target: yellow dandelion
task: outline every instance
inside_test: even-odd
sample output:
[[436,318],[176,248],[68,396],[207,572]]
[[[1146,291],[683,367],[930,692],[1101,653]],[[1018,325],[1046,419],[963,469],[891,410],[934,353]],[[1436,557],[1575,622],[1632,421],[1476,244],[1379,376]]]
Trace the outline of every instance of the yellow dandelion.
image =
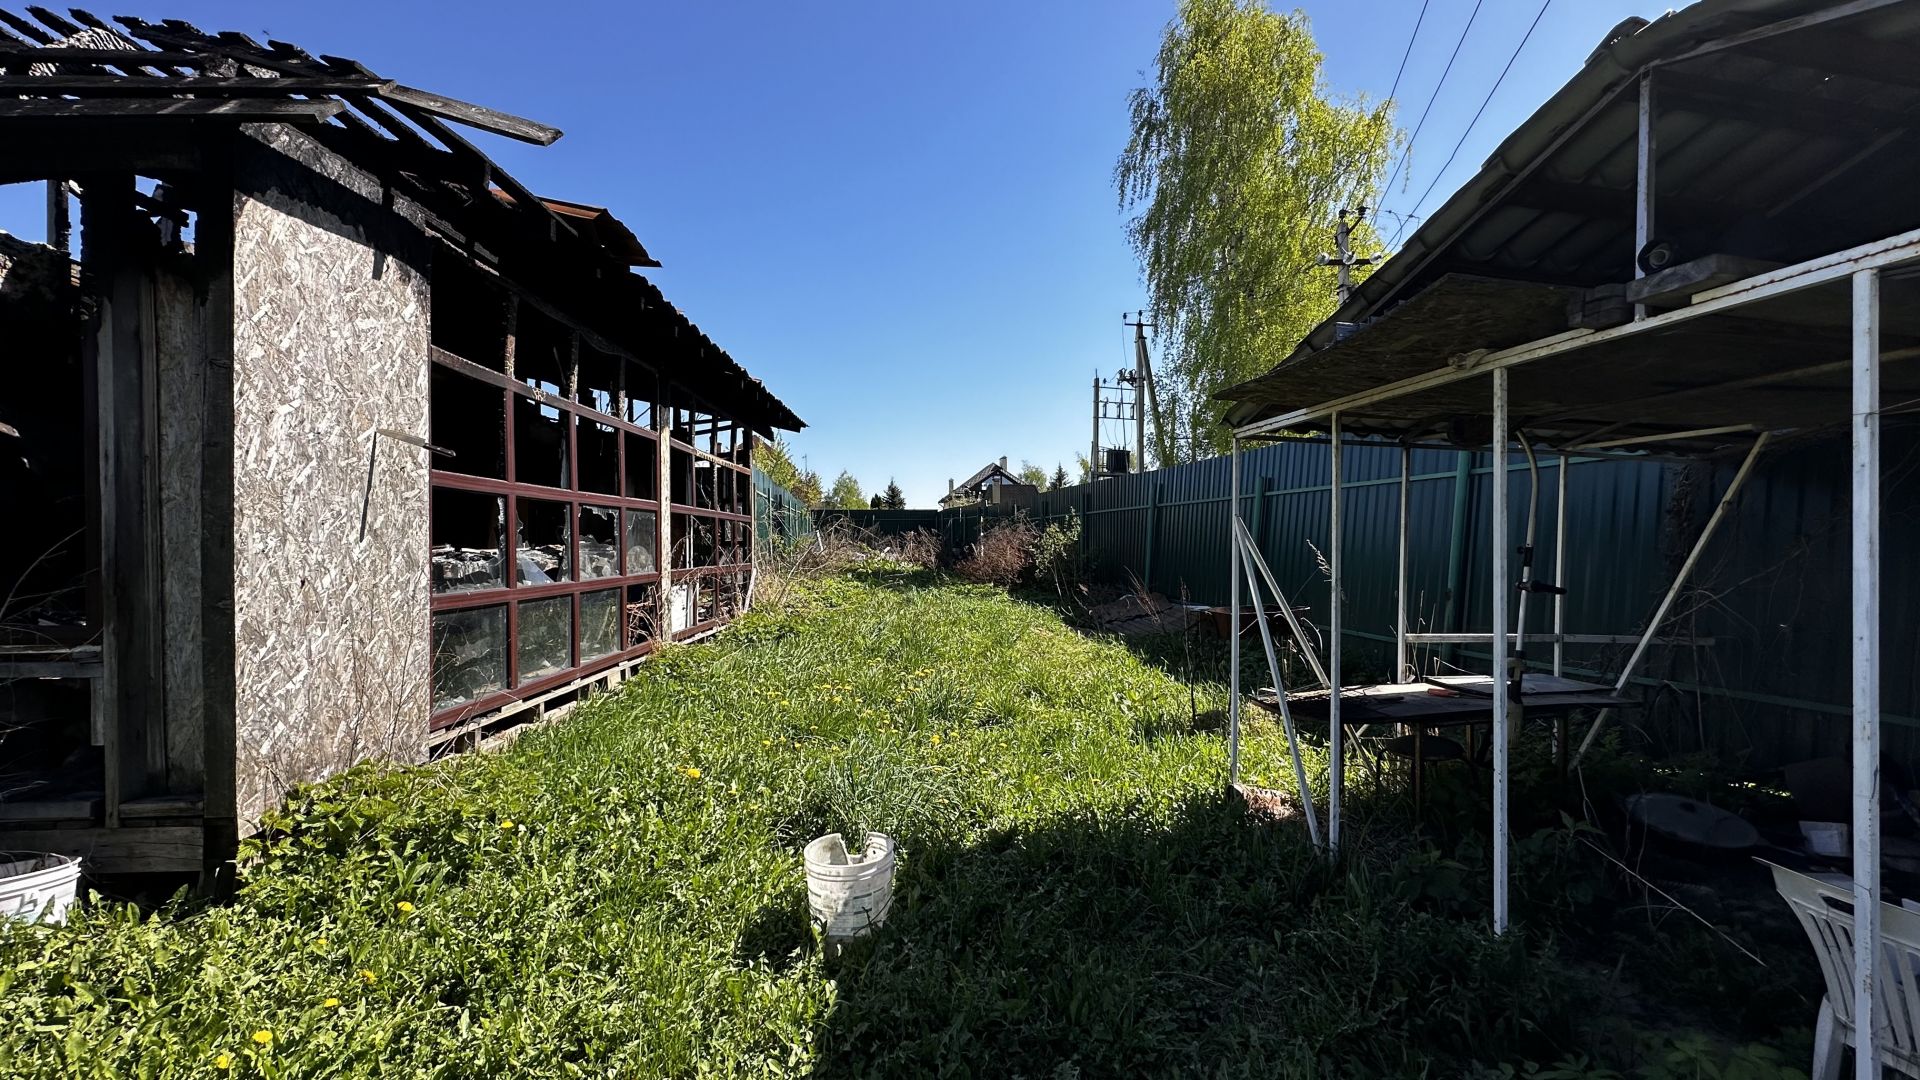
[[684,774],[690,779],[697,780],[701,778],[702,774],[700,768],[688,766],[683,769]]
[[233,1064],[233,1058],[229,1053],[221,1052],[215,1056],[213,1063],[216,1070],[226,1071],[231,1069]]
[[324,1000],[322,1004],[324,1008],[336,1008],[340,1006],[341,1002],[337,997],[329,997]]
[[376,973],[369,969],[360,969],[359,974],[365,983],[370,984],[377,982],[378,977]]
[[329,939],[323,936],[315,939],[316,945],[322,948],[328,947],[329,943]]
[[942,740],[942,735],[936,733],[931,736],[931,742],[934,746],[940,744]]
[[396,904],[397,910],[404,914],[410,914],[414,912],[415,907],[410,901],[402,900]]
[[255,1031],[252,1035],[252,1040],[257,1044],[263,1046],[271,1046],[274,1040],[274,1035],[270,1030],[264,1029]]
[[765,738],[761,741],[763,746],[771,746],[772,742],[771,738]]
[[509,819],[500,822],[499,828],[504,831],[511,831],[517,827],[515,822]]

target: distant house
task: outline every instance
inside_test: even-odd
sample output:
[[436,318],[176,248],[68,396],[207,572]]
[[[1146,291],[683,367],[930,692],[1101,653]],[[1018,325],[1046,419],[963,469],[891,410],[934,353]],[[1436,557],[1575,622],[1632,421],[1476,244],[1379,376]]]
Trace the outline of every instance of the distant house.
[[1030,505],[1039,490],[1036,486],[1024,483],[1008,467],[1008,457],[1002,456],[998,461],[989,463],[957,486],[950,480],[948,494],[939,500],[940,506],[945,509],[982,503],[996,505]]

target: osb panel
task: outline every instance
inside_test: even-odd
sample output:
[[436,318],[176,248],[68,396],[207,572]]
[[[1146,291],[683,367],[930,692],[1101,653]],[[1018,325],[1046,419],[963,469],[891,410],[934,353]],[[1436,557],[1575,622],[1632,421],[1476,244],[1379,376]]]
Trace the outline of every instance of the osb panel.
[[163,642],[162,651],[168,792],[201,791],[205,773],[205,731],[206,697],[202,662],[201,475],[206,428],[206,367],[208,360],[205,308],[190,279],[166,266],[156,271],[155,296],[158,386],[161,556],[166,571],[161,581]]
[[237,806],[244,827],[295,783],[319,779],[367,759],[417,761],[423,756],[429,709],[428,463],[424,449],[376,433],[383,428],[424,440],[428,433],[428,309],[422,245],[381,203],[379,185],[288,128],[264,125],[247,129],[257,144],[241,139],[235,237],[235,595]]

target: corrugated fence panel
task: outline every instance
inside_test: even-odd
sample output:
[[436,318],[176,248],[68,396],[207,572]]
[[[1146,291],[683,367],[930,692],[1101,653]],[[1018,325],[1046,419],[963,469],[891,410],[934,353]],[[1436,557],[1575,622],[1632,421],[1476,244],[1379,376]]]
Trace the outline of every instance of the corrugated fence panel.
[[753,469],[755,539],[758,546],[778,542],[792,542],[812,536],[815,530],[812,512],[798,497],[774,481],[758,467]]

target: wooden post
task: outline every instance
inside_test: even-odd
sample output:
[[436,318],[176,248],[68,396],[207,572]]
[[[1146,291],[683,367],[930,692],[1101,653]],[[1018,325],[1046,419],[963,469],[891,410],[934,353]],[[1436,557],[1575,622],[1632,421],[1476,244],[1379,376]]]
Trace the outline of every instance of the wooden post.
[[164,712],[159,695],[158,626],[154,588],[158,569],[152,542],[157,498],[154,409],[155,352],[152,285],[140,261],[133,178],[125,173],[90,177],[86,185],[83,269],[99,300],[93,330],[83,346],[96,389],[103,655],[105,820],[108,827],[119,826],[121,802],[145,794],[165,769]]

